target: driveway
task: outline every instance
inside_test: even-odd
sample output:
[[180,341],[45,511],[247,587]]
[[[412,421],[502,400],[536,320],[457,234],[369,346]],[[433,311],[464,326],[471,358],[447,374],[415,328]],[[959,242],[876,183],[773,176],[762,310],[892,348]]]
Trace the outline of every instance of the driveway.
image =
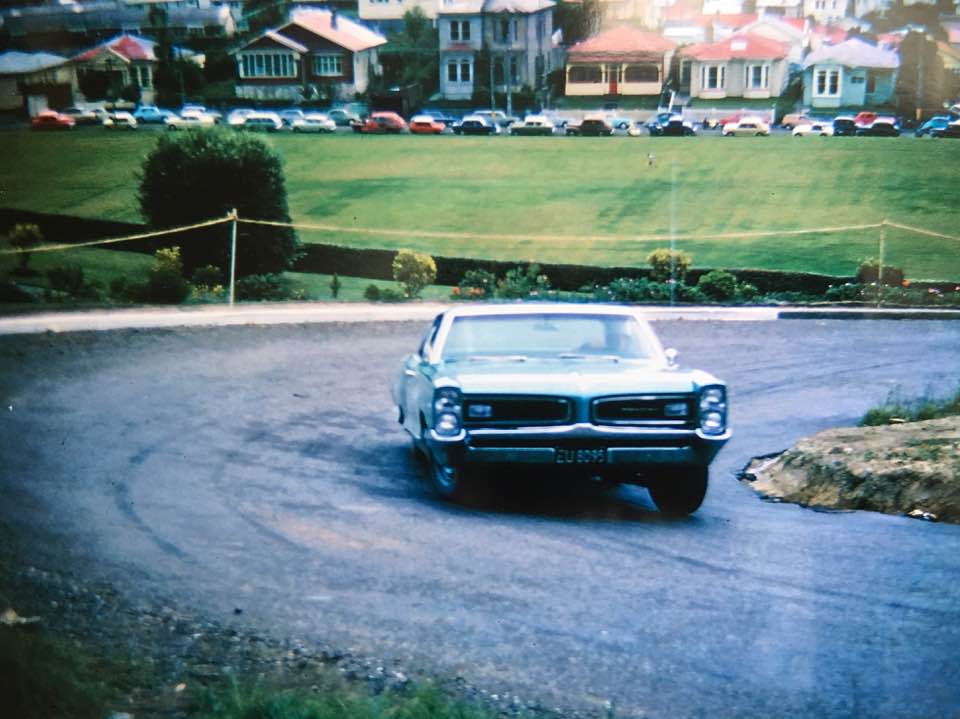
[[668,521],[656,512],[643,489],[598,490],[552,486],[543,476],[533,488],[502,490],[487,507],[464,509],[440,503],[430,496],[390,406],[388,383],[401,355],[413,349],[425,322],[341,323],[263,327],[184,328],[0,337],[0,521],[24,539],[27,562],[68,565],[97,581],[110,581],[133,600],[161,595],[212,617],[384,659],[563,709],[601,709],[612,701],[617,717],[946,717],[960,712],[960,527],[863,512],[827,513],[761,501],[733,478],[750,457],[786,448],[798,438],[824,428],[849,424],[895,389],[907,396],[956,388],[960,358],[960,323],[933,321],[783,320],[776,322],[660,321],[655,328],[685,361],[713,372],[730,383],[734,437],[715,462],[707,501],[693,518]]

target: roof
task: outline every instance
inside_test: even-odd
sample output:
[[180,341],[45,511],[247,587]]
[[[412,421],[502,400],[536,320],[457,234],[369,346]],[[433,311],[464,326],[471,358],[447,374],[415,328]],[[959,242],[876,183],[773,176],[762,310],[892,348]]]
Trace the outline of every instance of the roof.
[[488,13],[533,13],[553,7],[557,4],[551,0],[485,0],[483,4],[483,12]]
[[28,53],[16,51],[11,51],[0,54],[0,75],[16,75],[33,73],[59,66],[67,62],[67,58],[61,56],[43,52],[33,53]]
[[110,51],[128,61],[140,60],[145,61],[156,61],[155,49],[156,43],[148,39],[127,34],[123,34],[105,42],[80,54],[73,58],[74,61],[85,62],[93,59],[105,51]]
[[836,64],[848,67],[863,67],[883,69],[894,69],[899,67],[900,63],[898,52],[880,48],[857,38],[852,38],[836,45],[825,45],[809,54],[803,62],[803,67],[807,68],[816,64]]
[[[301,9],[292,11],[289,24],[295,24],[322,38],[353,52],[358,52],[386,44],[387,40],[383,35],[351,19],[340,13],[317,9]],[[278,34],[282,35],[283,28],[279,28]]]
[[597,62],[613,59],[627,60],[631,59],[648,60],[655,56],[659,57],[676,48],[676,44],[671,40],[662,36],[627,26],[621,26],[601,33],[576,44],[567,51],[569,61],[588,62]]
[[281,45],[300,53],[305,53],[309,50],[305,46],[272,30],[268,30],[260,37],[266,37]]
[[747,34],[740,34],[715,43],[701,43],[684,48],[680,51],[682,56],[691,58],[700,61],[718,61],[740,59],[763,60],[772,60],[784,58],[788,53],[788,47],[784,44],[768,38]]
[[755,14],[744,13],[736,14],[726,14],[718,13],[716,14],[707,16],[714,24],[735,29],[739,29],[758,20],[758,16]]

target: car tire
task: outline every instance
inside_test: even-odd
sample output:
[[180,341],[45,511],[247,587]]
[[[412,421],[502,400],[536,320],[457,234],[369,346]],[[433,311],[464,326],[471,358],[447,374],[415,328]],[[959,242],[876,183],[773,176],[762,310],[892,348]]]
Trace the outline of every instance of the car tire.
[[675,472],[653,482],[647,487],[651,497],[661,513],[671,516],[685,516],[693,513],[701,506],[706,494],[708,483],[708,471],[706,467]]
[[475,473],[462,467],[454,467],[446,465],[438,461],[432,452],[428,452],[428,469],[430,484],[437,496],[444,500],[456,502],[464,502],[473,496],[477,484]]

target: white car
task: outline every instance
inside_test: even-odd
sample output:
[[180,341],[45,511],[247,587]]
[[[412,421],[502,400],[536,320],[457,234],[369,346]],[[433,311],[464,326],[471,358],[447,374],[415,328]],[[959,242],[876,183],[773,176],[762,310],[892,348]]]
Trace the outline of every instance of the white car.
[[103,121],[103,127],[110,129],[122,129],[133,130],[137,128],[138,122],[130,112],[122,111],[110,113]]
[[292,131],[304,133],[310,132],[321,133],[332,133],[336,131],[336,123],[325,114],[321,113],[308,113],[304,117],[295,119],[292,124]]
[[834,131],[832,122],[826,121],[816,121],[818,122],[805,123],[797,125],[792,129],[792,136],[799,137],[810,135],[815,136],[833,136]]
[[262,111],[258,111],[248,114],[244,119],[243,124],[239,126],[239,129],[255,131],[262,131],[275,132],[283,129],[283,122],[278,113]]
[[187,112],[187,114],[175,115],[166,118],[165,123],[167,129],[173,131],[190,129],[191,128],[212,128],[216,123],[216,118],[209,114],[198,112]]
[[769,126],[765,121],[757,117],[742,117],[737,121],[723,125],[722,136],[769,136],[770,131]]
[[256,111],[250,108],[239,108],[231,111],[227,116],[227,124],[231,127],[236,129],[242,126],[247,116],[248,116]]

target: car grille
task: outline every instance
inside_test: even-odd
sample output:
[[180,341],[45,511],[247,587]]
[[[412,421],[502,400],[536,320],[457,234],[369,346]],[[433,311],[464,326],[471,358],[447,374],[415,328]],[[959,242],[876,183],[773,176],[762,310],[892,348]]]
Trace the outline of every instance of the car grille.
[[571,421],[571,403],[567,398],[547,397],[471,397],[465,399],[463,413],[465,425],[469,427],[536,426],[561,424]]
[[[677,428],[694,427],[696,416],[694,398],[683,395],[654,395],[652,396],[614,397],[595,400],[591,407],[592,420],[595,424],[610,425],[655,426]],[[668,405],[677,405],[682,403],[687,407],[685,416],[669,416],[666,410]]]

